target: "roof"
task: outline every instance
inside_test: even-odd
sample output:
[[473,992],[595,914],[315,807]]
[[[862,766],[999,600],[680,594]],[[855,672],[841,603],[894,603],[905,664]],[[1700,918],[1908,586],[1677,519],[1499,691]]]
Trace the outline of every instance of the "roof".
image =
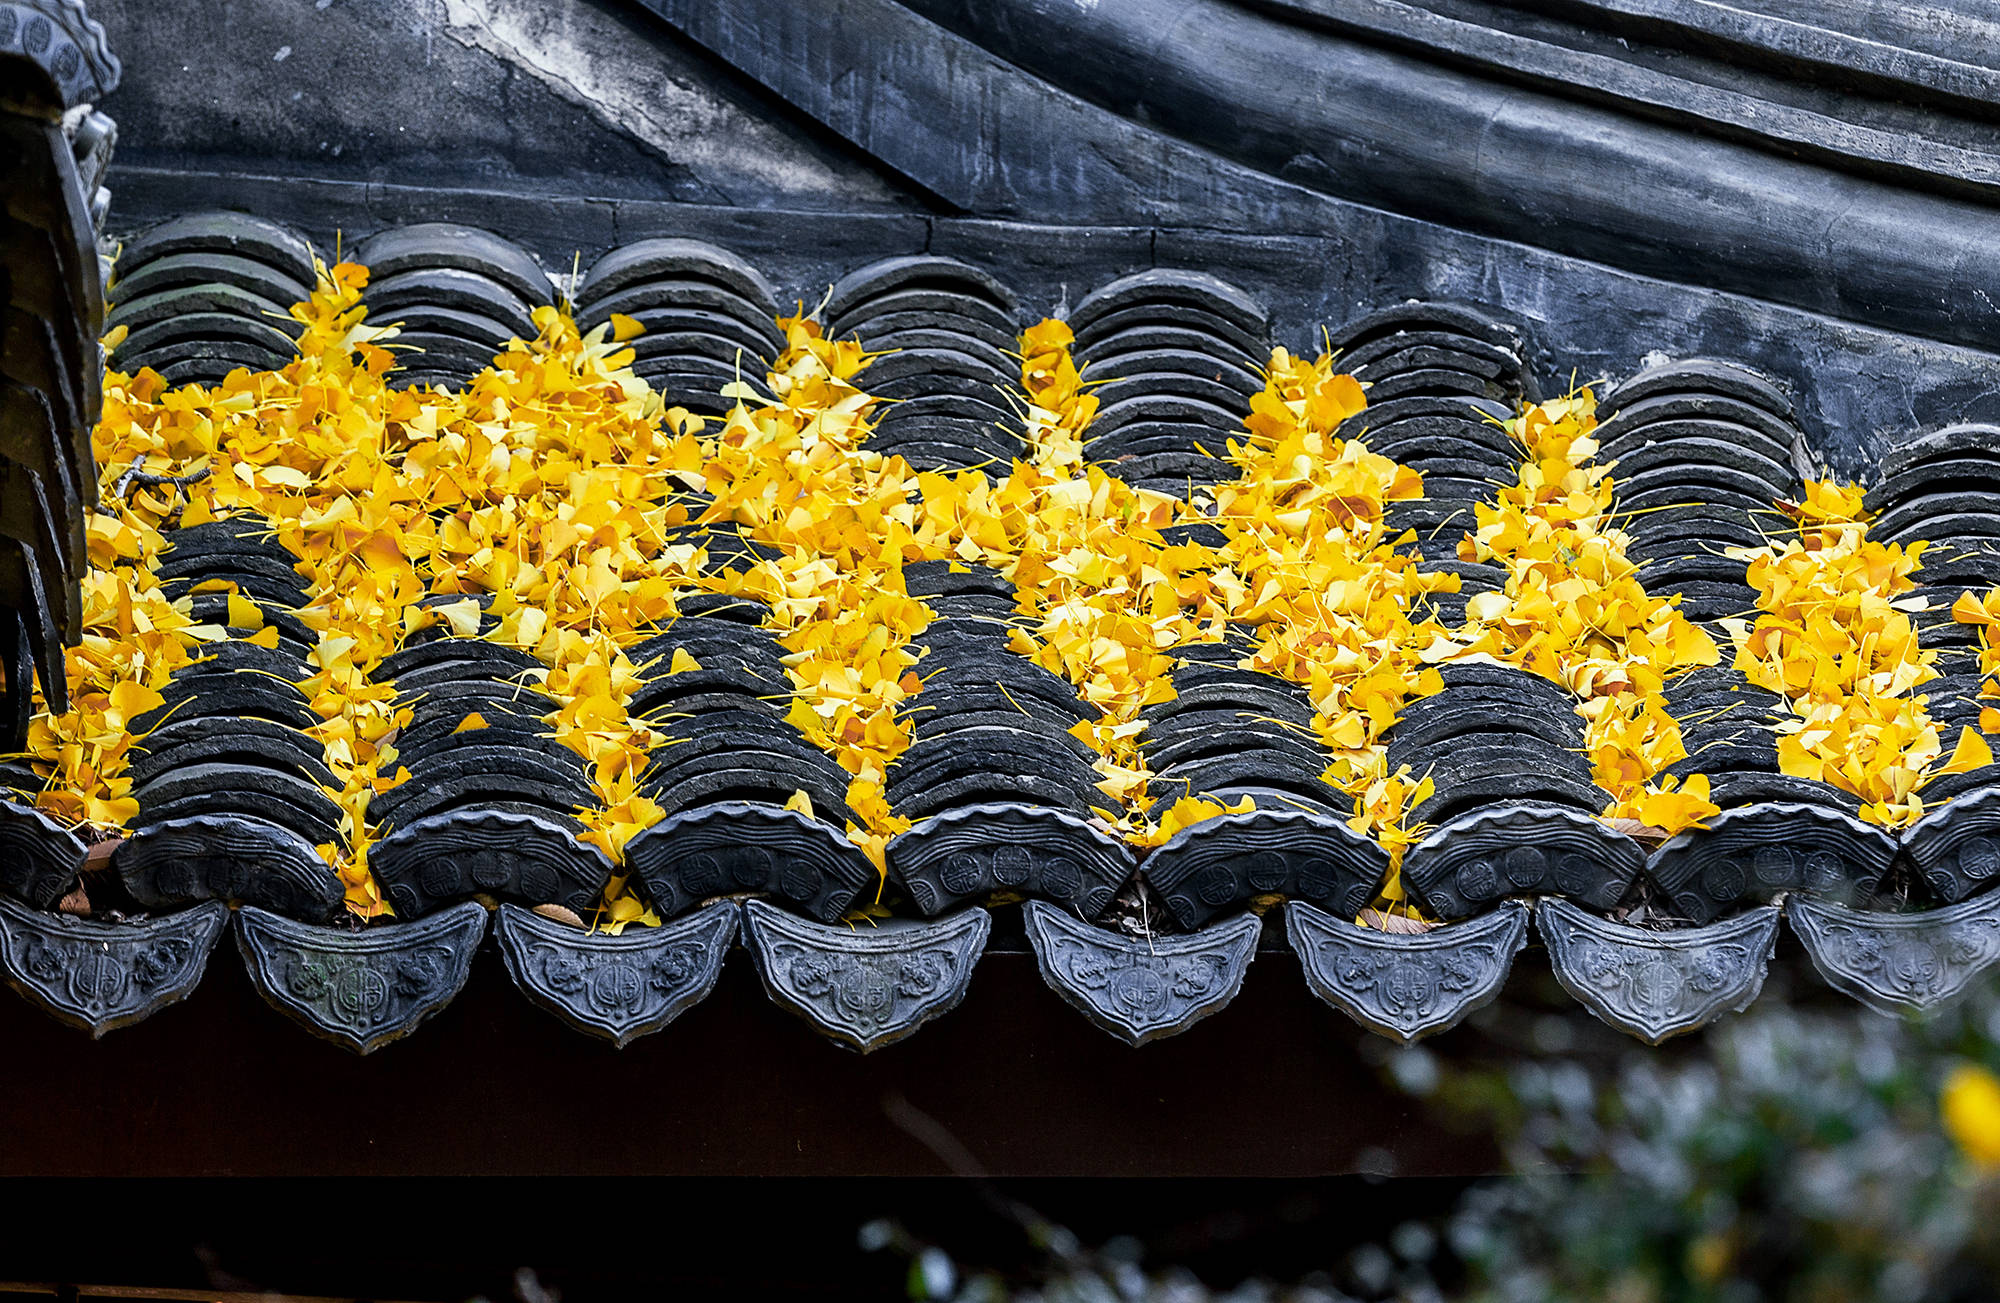
[[[454,998],[489,935],[524,996],[580,1031],[622,1043],[659,1030],[709,991],[738,944],[775,1001],[839,1043],[874,1050],[951,1011],[981,958],[992,908],[1021,908],[1044,981],[1106,1031],[1135,1045],[1183,1030],[1230,1003],[1266,929],[1282,926],[1312,991],[1365,1026],[1405,1040],[1445,1029],[1500,992],[1515,954],[1539,935],[1566,990],[1604,1020],[1653,1041],[1754,1000],[1783,915],[1830,983],[1876,1008],[1923,1007],[1947,997],[1993,960],[1993,769],[1927,776],[1928,813],[1886,828],[1868,793],[1781,768],[1774,726],[1803,707],[1726,663],[1676,672],[1656,695],[1723,812],[1682,831],[1612,826],[1572,691],[1517,664],[1452,662],[1379,735],[1390,769],[1429,773],[1407,848],[1355,831],[1362,797],[1321,775],[1336,758],[1310,674],[1256,661],[1259,624],[1163,648],[1173,698],[1126,704],[1145,727],[1128,753],[1093,742],[1092,672],[1015,645],[1016,627],[1053,635],[994,552],[894,566],[925,619],[905,644],[923,685],[886,715],[907,728],[885,776],[888,919],[840,921],[878,897],[878,874],[849,828],[870,823],[833,748],[803,731],[774,609],[731,580],[785,550],[740,521],[701,522],[710,493],[681,482],[666,495],[699,508],[671,537],[698,550],[673,616],[635,625],[627,719],[649,722],[639,786],[657,816],[621,843],[599,837],[605,778],[550,732],[565,703],[531,645],[505,641],[490,602],[415,627],[363,675],[397,716],[397,761],[410,776],[368,799],[367,874],[397,917],[362,929],[335,921],[355,879],[316,850],[354,836],[312,701],[329,579],[251,513],[181,526],[173,475],[146,473],[161,495],[161,546],[136,564],[210,632],[132,725],[129,835],[93,856],[82,830],[11,802],[4,961],[13,984],[50,1013],[101,1035],[189,992],[227,930],[264,998],[310,1030],[364,1053],[410,1032]],[[369,323],[400,321],[409,356],[388,391],[466,393],[561,294],[582,328],[637,329],[629,371],[668,407],[726,419],[737,375],[768,396],[762,362],[814,354],[773,323],[781,297],[746,259],[699,240],[645,240],[610,251],[572,283],[491,231],[432,223],[383,231],[357,246]],[[1458,593],[1414,589],[1402,618],[1459,626],[1475,597],[1519,589],[1526,555],[1460,547],[1477,505],[1503,501],[1522,453],[1494,422],[1545,397],[1529,324],[1472,304],[1405,302],[1362,315],[1324,338],[1367,389],[1366,407],[1329,427],[1425,480],[1382,510],[1382,573],[1452,573]],[[1605,388],[1586,466],[1616,461],[1622,542],[1651,592],[1681,594],[1678,618],[1726,643],[1723,620],[1760,608],[1750,560],[1717,552],[1762,541],[1770,503],[1804,499],[1815,456],[1785,384],[1726,360],[1659,362]],[[1085,458],[1147,501],[1204,502],[1214,523],[1161,523],[1157,548],[1225,546],[1214,497],[1242,471],[1221,448],[1266,388],[1273,332],[1258,296],[1201,270],[1147,269],[1078,296],[1057,351],[1097,383]],[[826,333],[882,354],[851,374],[883,406],[863,446],[928,473],[1029,462],[1078,409],[1074,393],[1030,389],[1058,411],[1016,403],[1032,314],[993,273],[953,258],[896,256],[839,279],[818,312]],[[278,371],[314,318],[285,310],[314,291],[312,252],[295,232],[239,213],[195,213],[158,225],[125,244],[112,290],[113,369],[225,395],[240,369]],[[1985,502],[1950,496],[2000,463],[1995,430],[1973,425],[1911,439],[1883,465],[1869,538],[1934,547],[1919,575],[1942,608],[1999,583]],[[1979,715],[1981,626],[1934,615],[1910,644],[1942,678],[1929,710],[1948,735]],[[1387,876],[1393,846],[1404,891],[1442,926],[1416,932],[1354,926]],[[1106,822],[1105,758],[1138,762],[1152,783],[1124,833]],[[627,880],[663,925],[584,930],[613,879]],[[1166,816],[1179,795],[1215,803],[1176,831]],[[124,502],[123,457],[102,468],[109,498]],[[84,885],[91,918],[55,908]],[[447,589],[403,610],[465,605]]]
[[[456,998],[489,938],[523,996],[579,1032],[627,1045],[702,1001],[740,947],[772,1000],[838,1044],[873,1051],[954,1009],[995,931],[1024,936],[1044,982],[1111,1036],[1139,1046],[1223,1011],[1281,930],[1314,996],[1401,1041],[1444,1031],[1501,993],[1515,957],[1538,938],[1564,991],[1608,1024],[1655,1043],[1749,1004],[1787,927],[1832,987],[1882,1011],[1933,1007],[1993,963],[1999,773],[1982,738],[2000,603],[2000,428],[1958,418],[1986,402],[1980,296],[1932,291],[1980,275],[1990,255],[1982,137],[1956,114],[1992,71],[1907,48],[1921,36],[1688,10],[1634,49],[1605,5],[1575,24],[1201,3],[1162,41],[1146,15],[1068,17],[1062,62],[970,7],[850,0],[767,39],[672,2],[648,7],[902,178],[893,213],[766,212],[285,176],[234,178],[230,203],[310,215],[312,228],[179,202],[214,181],[186,167],[133,172],[142,203],[107,289],[94,256],[114,129],[85,102],[115,86],[120,68],[75,0],[0,5],[0,57],[36,74],[0,138],[21,193],[0,237],[8,296],[0,586],[7,723],[29,749],[0,772],[0,967],[36,1006],[100,1036],[187,996],[228,932],[258,993],[304,1028],[363,1054],[410,1033]],[[1857,59],[1895,84],[1862,131],[1820,113]],[[1223,21],[1261,56],[1211,82],[1199,25]],[[826,101],[822,50],[838,46],[869,86],[903,93]],[[1301,133],[1370,150],[1377,167],[1333,168],[1292,148]],[[1324,96],[1270,70],[1295,57],[1346,73]],[[1005,139],[960,115],[912,123],[904,104],[990,107]],[[884,22],[909,35],[893,76],[881,64]],[[381,221],[383,210],[443,210],[481,221]],[[875,195],[850,157],[827,174]],[[925,194],[972,213],[912,215]],[[1533,101],[1547,140],[1508,115]]]

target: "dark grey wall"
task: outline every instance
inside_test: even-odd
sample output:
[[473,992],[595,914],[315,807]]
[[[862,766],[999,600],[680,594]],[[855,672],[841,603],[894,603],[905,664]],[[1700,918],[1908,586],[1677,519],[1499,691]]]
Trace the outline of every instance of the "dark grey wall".
[[915,189],[884,174],[638,8],[607,0],[92,0],[90,7],[126,68],[122,86],[105,107],[120,121],[119,169],[170,169],[672,200],[754,207],[898,209],[922,202]]

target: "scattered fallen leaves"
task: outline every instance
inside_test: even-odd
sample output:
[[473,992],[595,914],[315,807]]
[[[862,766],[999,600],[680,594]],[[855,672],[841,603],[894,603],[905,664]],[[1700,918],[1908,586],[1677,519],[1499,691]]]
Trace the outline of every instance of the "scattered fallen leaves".
[[[739,382],[720,421],[665,406],[630,369],[639,322],[622,316],[587,334],[552,307],[461,391],[390,388],[398,330],[366,322],[366,268],[339,263],[291,313],[302,329],[297,358],[285,369],[172,388],[154,371],[108,375],[96,459],[163,481],[104,496],[89,521],[84,640],[67,658],[72,711],[35,717],[29,748],[50,813],[96,830],[124,826],[137,812],[127,768],[134,721],[160,706],[171,675],[229,637],[277,645],[267,611],[225,582],[226,625],[196,625],[190,600],[168,601],[156,575],[170,526],[227,517],[268,523],[311,595],[298,617],[315,638],[305,692],[342,815],[340,840],[320,849],[363,918],[389,911],[367,868],[371,797],[409,779],[394,746],[409,714],[371,673],[412,636],[434,630],[524,648],[541,664],[526,681],[558,703],[548,730],[588,762],[596,803],[578,813],[588,837],[621,864],[626,842],[663,816],[638,783],[656,736],[627,706],[647,677],[702,668],[684,649],[659,664],[633,664],[627,650],[675,619],[685,593],[736,593],[767,605],[793,691],[789,718],[848,773],[849,835],[881,868],[886,842],[905,826],[882,796],[887,772],[911,741],[903,709],[923,685],[917,642],[932,613],[903,583],[905,564],[940,560],[995,567],[1016,588],[1015,650],[1065,678],[1099,713],[1074,731],[1094,752],[1104,825],[1148,848],[1205,819],[1254,808],[1159,790],[1143,754],[1145,707],[1174,699],[1172,648],[1248,635],[1243,665],[1304,687],[1331,782],[1355,800],[1354,825],[1401,859],[1430,780],[1387,767],[1385,736],[1407,701],[1437,691],[1439,663],[1489,657],[1563,683],[1574,693],[1611,825],[1659,838],[1714,813],[1702,776],[1677,785],[1660,774],[1686,754],[1661,689],[1675,674],[1718,658],[1713,641],[1640,583],[1616,520],[1614,468],[1597,463],[1590,391],[1528,408],[1507,426],[1524,450],[1516,482],[1480,510],[1460,555],[1505,567],[1505,588],[1473,599],[1460,629],[1412,618],[1421,598],[1458,581],[1422,570],[1384,523],[1387,504],[1422,497],[1422,477],[1335,430],[1366,411],[1366,393],[1333,359],[1274,351],[1242,432],[1219,448],[1234,477],[1178,497],[1131,487],[1088,458],[1085,441],[1098,407],[1062,322],[1043,321],[1021,335],[1020,407],[1030,453],[1008,466],[929,474],[867,448],[879,402],[863,388],[870,357],[855,341],[830,340],[804,310],[778,320],[787,345],[767,370],[768,398]],[[1740,668],[1794,704],[1779,748],[1786,767],[1862,794],[1870,818],[1895,827],[1916,816],[1923,780],[1991,758],[1969,730],[1947,758],[1914,690],[1934,675],[1902,602],[1921,549],[1868,544],[1857,490],[1815,483],[1791,510],[1800,536],[1742,557],[1760,595],[1758,619],[1730,629]],[[735,527],[761,551],[745,569],[715,569],[687,525]],[[656,922],[619,871],[590,924],[610,931]],[[1961,599],[1955,618],[1982,626],[1982,668],[2000,675],[1998,593]],[[1364,922],[1390,930],[1420,929],[1394,872]],[[1220,545],[1168,541],[1170,527],[1200,522],[1221,531]]]
[[1567,686],[1577,699],[1594,781],[1614,798],[1603,814],[1617,826],[1644,826],[1672,835],[1716,813],[1705,774],[1681,783],[1661,772],[1687,755],[1678,724],[1667,709],[1662,687],[1677,674],[1720,659],[1714,640],[1679,613],[1677,597],[1649,595],[1626,553],[1630,535],[1615,525],[1616,484],[1610,464],[1597,463],[1595,395],[1585,387],[1557,400],[1530,406],[1506,428],[1524,450],[1516,482],[1476,509],[1477,529],[1459,544],[1462,560],[1499,562],[1508,572],[1503,589],[1471,598],[1460,639],[1467,655],[1488,655]]
[[1756,620],[1726,622],[1736,649],[1735,663],[1752,682],[1785,696],[1794,714],[1779,725],[1778,755],[1783,772],[1826,782],[1861,797],[1863,819],[1891,828],[1907,826],[1924,813],[1920,789],[1931,778],[1991,763],[1990,749],[1974,730],[1964,729],[1948,757],[1917,687],[1937,677],[1937,652],[1921,648],[1910,614],[1925,609],[1913,575],[1928,544],[1884,544],[1869,540],[1861,487],[1809,481],[1800,502],[1779,504],[1797,523],[1797,536],[1762,548],[1731,550],[1748,563],[1747,577],[1758,593]]

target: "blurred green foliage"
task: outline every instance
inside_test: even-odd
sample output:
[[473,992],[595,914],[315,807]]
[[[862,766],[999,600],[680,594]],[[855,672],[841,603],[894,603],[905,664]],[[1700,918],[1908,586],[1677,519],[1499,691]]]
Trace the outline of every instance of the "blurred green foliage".
[[[1525,1054],[1466,1065],[1419,1045],[1382,1054],[1385,1087],[1422,1095],[1431,1110],[1500,1137],[1511,1175],[1473,1182],[1448,1217],[1400,1226],[1380,1243],[1329,1245],[1326,1272],[1301,1282],[1203,1282],[1172,1264],[1148,1264],[1130,1239],[1094,1249],[1028,1215],[1022,1224],[1043,1248],[1035,1269],[1006,1276],[955,1262],[944,1247],[913,1243],[894,1224],[874,1223],[865,1234],[874,1246],[909,1254],[911,1298],[1056,1303],[1384,1299],[1481,1303],[1679,1303],[1769,1300],[1791,1303],[1963,1303],[2000,1298],[2000,1143],[2000,1002],[1989,982],[1962,1004],[1924,1021],[1890,1019],[1849,1006],[1807,1007],[1772,998],[1705,1031],[1693,1054],[1633,1046],[1608,1057]],[[1947,1082],[1954,1094],[1951,1128],[1940,1117]]]

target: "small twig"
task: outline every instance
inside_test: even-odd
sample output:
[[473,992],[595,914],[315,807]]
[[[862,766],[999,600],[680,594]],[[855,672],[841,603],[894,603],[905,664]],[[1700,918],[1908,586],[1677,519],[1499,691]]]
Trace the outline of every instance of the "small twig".
[[122,499],[128,484],[133,477],[143,472],[144,454],[135,456],[126,471],[113,483],[113,495]]
[[971,1183],[980,1200],[997,1214],[1020,1228],[1030,1242],[1072,1270],[1085,1264],[1089,1255],[1080,1252],[1072,1236],[1029,1205],[1010,1197],[997,1185],[969,1149],[948,1127],[910,1102],[898,1089],[884,1095],[881,1106],[888,1121],[930,1151],[958,1178]]
[[144,488],[168,486],[181,490],[207,479],[213,470],[211,466],[181,475],[155,475],[143,470],[144,458],[142,454],[135,457],[132,462],[113,484],[113,495],[122,501],[133,487]]

